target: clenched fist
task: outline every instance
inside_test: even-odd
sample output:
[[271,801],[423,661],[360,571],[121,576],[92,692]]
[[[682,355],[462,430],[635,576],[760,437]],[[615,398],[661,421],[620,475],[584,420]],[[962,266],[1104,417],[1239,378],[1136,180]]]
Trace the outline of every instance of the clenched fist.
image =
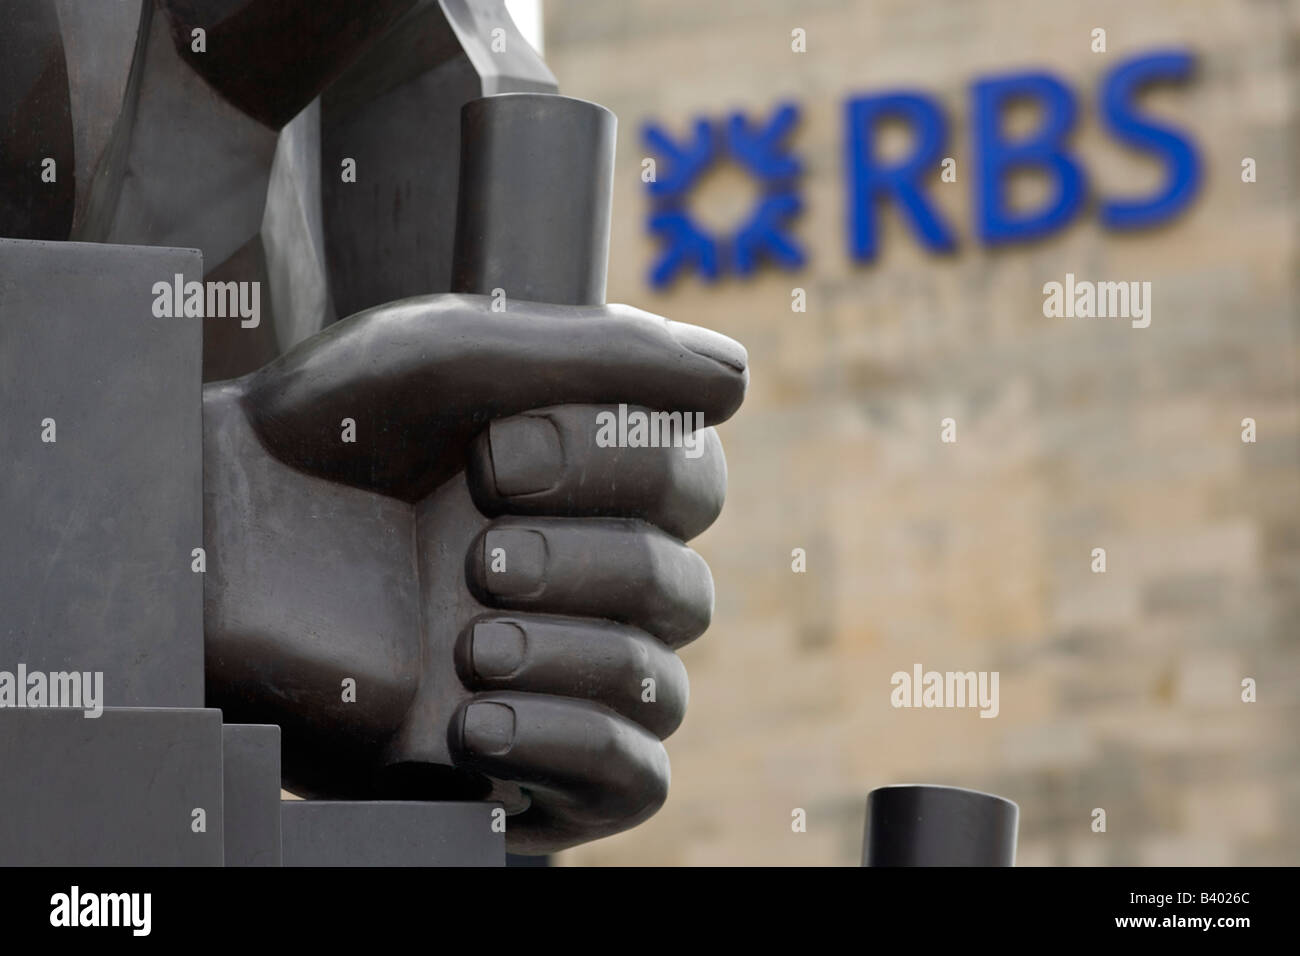
[[652,422],[714,425],[735,413],[748,381],[745,349],[727,337],[621,306],[577,307],[513,301],[499,313],[481,296],[437,295],[392,302],[343,320],[249,376],[204,389],[207,699],[230,720],[281,724],[286,785],[305,795],[357,798],[498,799],[508,807],[507,847],[514,852],[549,852],[626,829],[654,814],[666,796],[670,770],[662,741],[680,724],[687,699],[687,674],[673,650],[700,635],[710,621],[714,593],[707,565],[683,544],[714,521],[722,506],[727,471],[714,428],[671,436],[658,427],[631,441],[611,442],[611,421],[670,411]]

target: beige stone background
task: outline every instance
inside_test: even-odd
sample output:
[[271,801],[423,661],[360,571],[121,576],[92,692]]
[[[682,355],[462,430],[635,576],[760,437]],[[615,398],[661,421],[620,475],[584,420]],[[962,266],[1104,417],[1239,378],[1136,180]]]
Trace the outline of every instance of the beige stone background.
[[[718,524],[695,543],[712,566],[718,597],[712,630],[684,652],[693,687],[686,724],[668,743],[674,778],[667,806],[639,829],[562,855],[577,864],[857,864],[866,792],[890,782],[935,782],[992,790],[1021,804],[1020,864],[1300,864],[1300,654],[1300,402],[1297,395],[1297,141],[1300,3],[1293,0],[803,0],[545,0],[545,54],[565,93],[603,102],[621,117],[609,297],[725,332],[748,346],[753,380],[745,408],[721,430],[731,472],[728,504]],[[1153,232],[1120,236],[1101,231],[1091,209],[1064,232],[1029,246],[991,251],[975,243],[969,212],[969,82],[986,73],[1049,67],[1080,95],[1078,146],[1096,193],[1143,195],[1159,180],[1159,164],[1109,141],[1098,124],[1094,90],[1106,70],[1126,55],[1172,44],[1196,51],[1201,71],[1189,85],[1152,91],[1145,108],[1190,132],[1206,161],[1202,193],[1180,220]],[[764,114],[787,98],[804,110],[792,142],[805,163],[805,212],[796,230],[811,258],[806,270],[706,285],[691,277],[658,294],[644,280],[656,247],[644,231],[640,125],[651,117],[680,133],[695,115]],[[922,252],[891,211],[877,264],[855,268],[846,255],[841,115],[850,94],[918,87],[944,102],[960,181],[931,190],[963,242],[956,256],[939,260]],[[889,675],[919,662],[928,669],[1000,671],[1001,715],[989,721],[970,710],[892,709]],[[1153,282],[1153,324],[1138,331],[1122,320],[1044,319],[1042,285],[1065,276]],[[718,171],[693,199],[702,219],[727,224],[748,207],[751,188],[742,175]],[[957,419],[958,443],[940,443],[940,419]],[[790,312],[792,287],[807,289],[807,314]],[[1092,548],[1107,549],[1108,573],[1090,572]],[[1240,421],[1257,419],[1259,442],[1242,444]],[[1108,53],[1090,51],[1092,28],[1107,29]],[[1241,702],[1242,678],[1258,680],[1258,703]],[[1258,182],[1241,182],[1241,158],[1257,159]],[[807,549],[808,572],[791,573],[794,547]],[[1094,807],[1108,811],[1107,833],[1090,831]],[[807,30],[807,53],[790,51],[793,28]],[[807,833],[791,832],[792,809],[807,810]]]

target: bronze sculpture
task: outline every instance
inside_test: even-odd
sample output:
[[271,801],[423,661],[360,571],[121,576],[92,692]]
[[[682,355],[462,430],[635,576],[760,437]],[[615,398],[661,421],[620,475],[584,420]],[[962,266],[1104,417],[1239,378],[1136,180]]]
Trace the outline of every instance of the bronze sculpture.
[[[590,105],[553,96],[533,130],[576,116],[593,138],[535,170],[545,200],[548,182],[595,199],[553,234],[559,255],[504,267],[487,255],[520,225],[481,216],[487,192],[462,209],[462,238],[455,239],[460,106],[486,94],[553,94],[555,82],[494,1],[484,0],[137,0],[111,5],[15,0],[0,38],[0,122],[6,123],[0,237],[200,249],[211,283],[261,283],[260,316],[203,318],[203,654],[206,707],[221,709],[225,722],[279,725],[286,785],[303,795],[358,800],[501,800],[512,815],[505,836],[512,851],[546,852],[622,830],[651,816],[666,796],[669,763],[661,742],[680,722],[687,698],[686,672],[672,651],[707,628],[714,598],[707,566],[683,544],[718,517],[726,482],[721,446],[713,429],[741,405],[748,378],[744,348],[718,334],[603,302],[608,190],[610,127]],[[621,405],[704,415],[698,458],[674,448],[606,448],[595,441],[597,415]],[[111,706],[156,706],[156,696],[113,694]],[[46,159],[58,170],[49,190],[35,188]],[[565,260],[583,274],[560,279]],[[8,646],[31,646],[26,631]]]

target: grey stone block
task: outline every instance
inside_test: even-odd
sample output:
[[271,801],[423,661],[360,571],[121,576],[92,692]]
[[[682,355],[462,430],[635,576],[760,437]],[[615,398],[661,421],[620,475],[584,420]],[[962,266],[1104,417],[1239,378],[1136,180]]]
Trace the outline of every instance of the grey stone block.
[[223,764],[225,865],[230,867],[281,866],[281,800],[280,727],[271,725],[228,724],[222,727],[224,760]]
[[[195,250],[0,239],[0,454],[6,477],[0,484],[0,599],[6,612],[0,626],[0,670],[102,671],[106,703],[118,707],[203,707],[203,575],[191,571],[191,550],[202,545],[201,319],[154,317],[154,283],[202,279],[202,259]],[[54,420],[53,442],[43,441],[43,421]]]
[[492,830],[491,812],[501,805],[488,802],[403,802],[283,801],[282,806],[283,861],[285,866],[505,866],[504,834]]
[[[80,709],[0,709],[0,865],[13,866],[221,866],[223,861],[222,735],[220,711],[209,709],[122,708],[105,710],[99,718],[87,718]],[[195,832],[195,810],[204,810],[205,831]]]

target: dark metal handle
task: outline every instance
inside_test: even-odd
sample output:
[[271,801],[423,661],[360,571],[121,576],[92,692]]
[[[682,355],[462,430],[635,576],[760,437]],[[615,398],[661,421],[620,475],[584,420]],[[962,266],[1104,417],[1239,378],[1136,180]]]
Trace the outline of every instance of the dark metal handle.
[[501,288],[508,298],[572,305],[599,305],[605,299],[616,130],[615,114],[597,104],[556,94],[512,93],[473,99],[462,107],[460,178],[451,291],[489,295]]

